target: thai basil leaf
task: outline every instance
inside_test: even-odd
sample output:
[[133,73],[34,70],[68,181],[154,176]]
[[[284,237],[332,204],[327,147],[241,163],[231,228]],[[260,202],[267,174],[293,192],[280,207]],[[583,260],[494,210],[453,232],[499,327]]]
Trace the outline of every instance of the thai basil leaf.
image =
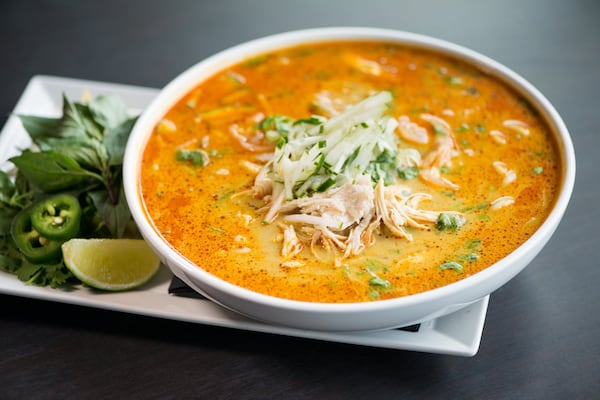
[[75,108],[79,114],[80,120],[85,131],[87,136],[91,139],[94,139],[101,142],[104,132],[104,128],[94,120],[94,116],[88,106],[83,104],[78,103],[74,103]]
[[0,236],[7,236],[9,232],[13,217],[20,211],[21,205],[19,202],[19,193],[16,186],[5,172],[0,171]]
[[63,115],[60,128],[60,137],[72,137],[87,138],[88,136],[82,117],[75,103],[73,103],[63,94]]
[[94,121],[92,114],[87,106],[77,103],[71,102],[67,97],[63,95],[63,114],[62,123],[60,129],[61,133],[61,137],[70,137],[91,138],[100,141],[102,140],[103,128]]
[[9,236],[10,232],[12,221],[14,217],[19,211],[14,209],[8,208],[0,208],[0,237]]
[[82,166],[102,170],[107,163],[107,156],[106,151],[98,141],[94,140],[85,139],[77,137],[69,137],[60,139],[52,138],[46,139],[40,147],[42,151],[53,151],[71,158],[76,161]]
[[54,137],[60,137],[60,128],[62,119],[58,118],[50,118],[28,115],[22,115],[18,114],[17,116],[34,143],[38,145],[47,138]]
[[12,198],[16,191],[16,188],[14,184],[11,180],[7,173],[0,171],[0,203],[9,204]]
[[19,171],[26,179],[45,192],[52,192],[73,187],[81,183],[88,178],[94,178],[102,180],[102,177],[84,169],[72,158],[52,151],[34,152],[26,150],[20,155],[10,159],[19,169]]
[[103,143],[108,153],[108,162],[110,166],[113,166],[122,164],[126,145],[129,135],[138,117],[134,118],[128,119],[122,123],[106,132]]
[[102,95],[95,98],[89,103],[88,107],[95,122],[106,129],[113,129],[124,123],[128,118],[126,105],[120,97],[116,95],[108,94],[110,95]]
[[130,212],[126,201],[122,184],[119,186],[118,199],[117,204],[112,204],[111,200],[106,190],[101,190],[90,192],[88,193],[97,211],[98,215],[102,220],[104,224],[110,232],[113,237],[118,238],[122,237],[127,227],[130,217]]

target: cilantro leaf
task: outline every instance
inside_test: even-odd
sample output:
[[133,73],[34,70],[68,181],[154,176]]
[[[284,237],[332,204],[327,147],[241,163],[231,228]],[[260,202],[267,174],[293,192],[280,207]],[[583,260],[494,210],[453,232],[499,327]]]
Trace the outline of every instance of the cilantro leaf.
[[391,283],[389,281],[382,278],[378,276],[373,276],[369,281],[369,285],[372,286],[376,287],[389,288],[391,287]]
[[404,180],[411,180],[417,178],[419,174],[419,171],[417,167],[409,167],[405,168],[398,168],[397,171],[398,177]]
[[193,165],[198,165],[203,167],[209,164],[209,157],[205,151],[201,150],[185,150],[183,149],[176,152],[176,159],[179,161],[189,161]]
[[55,264],[33,264],[25,260],[16,272],[19,279],[29,284],[41,286],[49,285],[54,288],[63,286],[75,278],[62,262]]
[[465,221],[461,216],[457,214],[445,213],[439,213],[436,223],[436,229],[440,231],[454,231],[464,225]]
[[365,171],[367,173],[371,176],[373,182],[376,183],[383,179],[385,184],[390,184],[394,183],[394,177],[393,173],[396,169],[396,153],[385,148],[374,160],[370,162]]
[[21,265],[23,257],[20,252],[14,244],[8,233],[4,235],[0,235],[0,270],[2,270],[10,273],[14,273]]
[[472,252],[467,254],[459,255],[458,258],[461,261],[470,262],[474,262],[478,260],[479,259],[479,255],[476,253]]
[[264,118],[264,119],[257,123],[256,128],[260,130],[266,131],[270,130],[275,131],[285,136],[289,132],[292,121],[289,117],[280,115],[272,115]]
[[442,264],[438,267],[443,270],[451,269],[461,273],[463,272],[463,266],[460,264],[454,261],[450,261]]
[[323,120],[317,117],[312,116],[314,117],[303,118],[296,120],[293,124],[294,126],[300,124],[319,125],[323,123]]

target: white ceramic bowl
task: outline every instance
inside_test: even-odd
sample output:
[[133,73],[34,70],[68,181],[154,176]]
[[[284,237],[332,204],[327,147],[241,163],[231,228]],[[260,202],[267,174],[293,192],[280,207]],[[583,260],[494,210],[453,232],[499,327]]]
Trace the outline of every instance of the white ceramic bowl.
[[[554,108],[542,94],[523,78],[494,60],[458,45],[425,36],[393,30],[342,27],[313,29],[280,34],[244,43],[217,54],[191,67],[168,84],[140,117],[130,136],[124,159],[124,180],[125,192],[133,217],[145,239],[174,274],[200,293],[230,309],[258,320],[305,329],[338,331],[373,330],[403,326],[431,319],[457,310],[485,296],[503,285],[523,269],[536,256],[552,235],[563,216],[573,188],[575,176],[575,158],[572,144],[567,128]],[[371,40],[386,41],[424,48],[455,57],[473,65],[505,82],[531,103],[546,121],[557,141],[563,162],[562,187],[553,209],[545,222],[527,241],[510,254],[485,270],[452,284],[422,293],[396,299],[359,303],[341,304],[313,303],[289,300],[263,295],[231,284],[205,271],[176,252],[157,232],[148,219],[140,193],[140,175],[142,152],[155,125],[170,108],[191,89],[205,79],[228,66],[258,54],[296,45],[334,40]]]

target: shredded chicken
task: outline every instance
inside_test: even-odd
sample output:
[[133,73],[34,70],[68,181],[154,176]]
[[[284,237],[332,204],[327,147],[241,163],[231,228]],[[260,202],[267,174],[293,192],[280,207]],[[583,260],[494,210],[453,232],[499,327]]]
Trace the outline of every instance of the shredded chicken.
[[452,167],[452,158],[457,156],[459,153],[459,148],[457,144],[456,139],[449,124],[441,118],[428,114],[421,114],[421,119],[429,122],[436,128],[434,128],[437,132],[432,151],[427,154],[423,160],[424,167],[437,167],[439,168],[444,166],[448,167]]
[[398,118],[398,130],[402,138],[410,142],[418,144],[427,144],[429,141],[429,137],[428,133],[426,129],[413,122],[406,116],[402,116]]
[[503,126],[525,136],[529,136],[530,132],[529,125],[526,123],[522,121],[518,120],[507,120],[503,121]]
[[503,196],[496,199],[490,203],[490,209],[495,210],[514,204],[515,201],[513,197],[509,196]]
[[262,167],[261,165],[257,164],[247,160],[240,160],[239,165],[244,169],[251,174],[256,175],[259,173]]
[[315,94],[312,99],[311,110],[316,114],[331,117],[335,116],[343,112],[350,106],[355,104],[373,92],[368,86],[359,84],[355,82],[351,82],[332,80],[323,83],[323,89]]
[[[405,229],[409,227],[428,231],[442,212],[421,209],[418,204],[423,200],[429,200],[431,196],[425,193],[411,193],[407,187],[397,185],[387,186],[381,180],[373,190],[370,176],[362,175],[353,183],[348,183],[340,187],[308,197],[292,200],[282,205],[279,211],[283,213],[297,212],[283,216],[283,220],[287,223],[280,226],[283,231],[283,242],[281,252],[283,257],[290,258],[302,251],[303,245],[299,239],[293,226],[301,226],[301,231],[309,235],[311,252],[316,253],[316,246],[321,245],[326,251],[337,247],[343,254],[343,258],[351,257],[359,254],[368,246],[375,242],[374,234],[382,224],[393,235],[412,241],[412,235]],[[443,211],[444,213],[459,214],[451,211]]]
[[316,109],[315,111],[328,116],[333,116],[338,114],[344,110],[346,106],[346,104],[333,96],[331,92],[325,90],[315,94],[313,103],[313,107]]
[[366,175],[362,175],[357,178],[355,183],[347,183],[338,188],[321,193],[314,194],[313,196],[306,198],[302,198],[287,202],[279,211],[286,212],[298,209],[301,213],[284,216],[284,220],[295,223],[308,223],[314,225],[325,226],[337,230],[344,230],[357,221],[359,221],[369,212],[372,207],[374,195],[370,176]]
[[435,165],[420,171],[419,176],[426,182],[436,186],[449,189],[454,191],[459,190],[460,187],[448,179],[442,176],[439,169]]
[[305,263],[300,261],[294,260],[288,260],[290,261],[286,261],[280,264],[280,268],[281,267],[285,269],[293,269],[301,267],[305,265]]
[[489,132],[489,136],[496,142],[503,145],[507,143],[507,139],[505,134],[501,131],[497,130],[492,130]]
[[438,131],[440,131],[435,133],[443,134],[448,137],[454,138],[451,128],[447,121],[441,118],[431,114],[423,113],[425,114],[420,114],[420,118],[425,121],[429,122]]
[[374,76],[380,76],[383,71],[382,66],[378,62],[363,58],[353,53],[347,53],[342,56],[343,60],[349,65],[359,71],[366,74]]
[[350,231],[345,242],[346,247],[344,251],[344,258],[360,254],[367,246],[373,245],[374,241],[373,231],[378,228],[379,223],[377,221],[373,221],[373,210],[371,210],[362,218],[359,223],[354,226]]
[[408,148],[403,149],[399,149],[397,154],[396,159],[397,166],[401,168],[414,167],[418,167],[422,164],[421,155],[416,149]]
[[[389,231],[396,236],[412,241],[412,235],[407,232],[405,227],[410,227],[422,230],[429,230],[430,226],[424,223],[435,223],[441,211],[433,211],[423,210],[419,208],[420,201],[432,199],[430,195],[425,193],[418,193],[410,194],[407,188],[400,186],[385,186],[381,180],[375,188],[375,204],[377,219],[380,220]],[[448,211],[444,211],[444,213],[459,214],[459,213]]]
[[423,168],[419,176],[426,182],[433,185],[453,190],[458,190],[459,186],[455,184],[448,179],[441,176],[440,167],[452,167],[452,158],[456,157],[459,153],[459,148],[457,144],[456,139],[449,124],[443,119],[430,114],[420,114],[422,119],[432,124],[436,133],[433,149],[424,157],[422,164]]
[[252,221],[253,217],[247,214],[243,214],[238,212],[239,213],[235,216],[239,218],[243,227],[248,227]]
[[273,145],[269,143],[267,145],[265,142],[263,133],[260,131],[256,131],[253,136],[247,136],[242,132],[240,127],[236,124],[232,124],[229,130],[231,134],[234,138],[238,140],[239,144],[245,149],[252,152],[265,152],[269,151],[273,149]]
[[294,229],[293,225],[289,225],[281,224],[280,227],[283,231],[283,242],[281,250],[281,255],[285,258],[289,258],[294,256],[300,253],[303,249],[303,244],[299,240]]
[[494,163],[493,161],[493,166],[497,172],[501,174],[503,177],[503,185],[507,185],[513,182],[517,179],[516,172],[513,170],[509,169],[505,163],[500,161],[495,161]]

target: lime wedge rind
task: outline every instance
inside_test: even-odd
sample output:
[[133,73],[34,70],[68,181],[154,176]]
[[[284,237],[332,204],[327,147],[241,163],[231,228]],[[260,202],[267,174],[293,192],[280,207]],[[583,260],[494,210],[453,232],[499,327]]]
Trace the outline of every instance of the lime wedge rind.
[[147,244],[142,239],[72,239],[62,244],[63,257],[66,267],[83,283],[93,288],[108,291],[121,291],[133,289],[142,286],[152,279],[158,272],[160,264],[159,258],[155,255]]

